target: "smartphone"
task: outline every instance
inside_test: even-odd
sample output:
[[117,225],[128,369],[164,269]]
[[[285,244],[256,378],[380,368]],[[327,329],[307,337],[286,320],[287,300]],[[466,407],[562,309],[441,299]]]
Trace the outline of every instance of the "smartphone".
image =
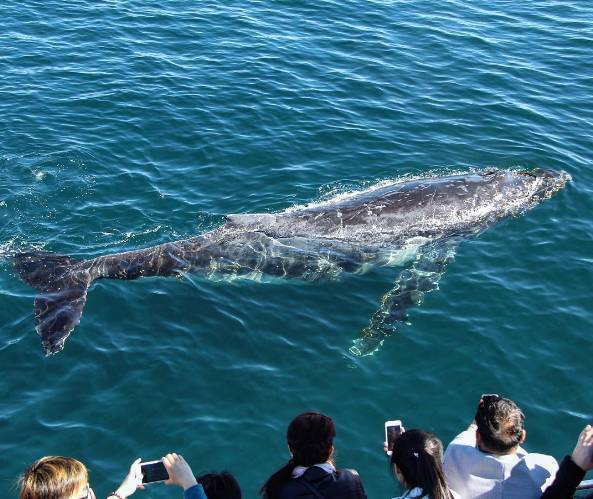
[[385,440],[388,446],[387,455],[391,456],[392,454],[393,446],[396,439],[402,432],[402,425],[401,420],[392,420],[385,422]]
[[167,471],[161,459],[156,461],[144,462],[140,463],[142,476],[142,483],[151,483],[160,482],[170,479]]

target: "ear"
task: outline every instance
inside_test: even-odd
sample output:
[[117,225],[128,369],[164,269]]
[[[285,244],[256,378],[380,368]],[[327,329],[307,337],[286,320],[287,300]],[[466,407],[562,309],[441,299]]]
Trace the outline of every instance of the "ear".
[[524,442],[526,438],[526,430],[522,430],[520,439],[519,444],[525,443]]

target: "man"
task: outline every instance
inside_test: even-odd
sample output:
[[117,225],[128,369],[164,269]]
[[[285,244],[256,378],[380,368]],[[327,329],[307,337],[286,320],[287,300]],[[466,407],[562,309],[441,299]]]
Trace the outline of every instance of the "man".
[[522,412],[513,401],[496,395],[482,395],[473,423],[448,445],[444,458],[444,470],[450,489],[464,498],[497,499],[515,498],[520,499],[539,498],[545,488],[551,484],[558,469],[558,464],[554,458],[546,455],[526,452],[520,445],[525,441],[524,416]]

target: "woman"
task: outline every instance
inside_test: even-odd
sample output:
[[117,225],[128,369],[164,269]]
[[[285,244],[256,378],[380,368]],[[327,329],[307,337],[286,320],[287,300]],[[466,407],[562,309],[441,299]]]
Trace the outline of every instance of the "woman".
[[[19,499],[97,499],[89,484],[87,469],[81,462],[69,457],[57,456],[45,456],[38,460],[28,467],[20,478],[20,490]],[[136,488],[142,488],[142,475],[140,469],[140,458],[131,465],[129,473],[120,486],[107,499],[124,499],[135,492]]]
[[344,499],[367,499],[358,474],[353,470],[336,470],[333,458],[334,450],[333,443],[336,433],[333,421],[327,416],[313,412],[308,412],[297,416],[290,424],[287,431],[287,440],[291,458],[286,465],[281,468],[270,477],[261,489],[261,495],[266,499],[285,499],[302,498],[327,499],[337,498]]
[[391,464],[393,473],[406,490],[399,499],[423,498],[430,499],[450,499],[454,498],[446,483],[442,467],[443,446],[441,442],[434,434],[416,429],[411,429],[401,434],[395,441],[391,458]]

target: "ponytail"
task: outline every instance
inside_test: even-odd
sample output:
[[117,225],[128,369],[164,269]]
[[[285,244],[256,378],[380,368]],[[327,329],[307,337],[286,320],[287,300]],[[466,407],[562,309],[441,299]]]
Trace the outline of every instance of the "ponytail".
[[448,499],[452,498],[451,494],[446,483],[441,463],[436,461],[434,456],[423,449],[418,452],[416,471],[416,478],[417,482],[415,486],[420,487],[425,495],[428,495],[430,499]]
[[293,459],[291,459],[281,468],[269,477],[268,479],[262,487],[259,494],[265,499],[279,499],[281,489],[287,482],[291,480],[293,471],[296,466]]
[[397,465],[408,487],[412,488],[417,487],[421,488],[423,493],[431,499],[452,499],[452,495],[447,485],[442,467],[442,457],[443,447],[439,439],[433,434],[419,430],[412,429],[403,433],[395,442],[391,459],[391,463]]

